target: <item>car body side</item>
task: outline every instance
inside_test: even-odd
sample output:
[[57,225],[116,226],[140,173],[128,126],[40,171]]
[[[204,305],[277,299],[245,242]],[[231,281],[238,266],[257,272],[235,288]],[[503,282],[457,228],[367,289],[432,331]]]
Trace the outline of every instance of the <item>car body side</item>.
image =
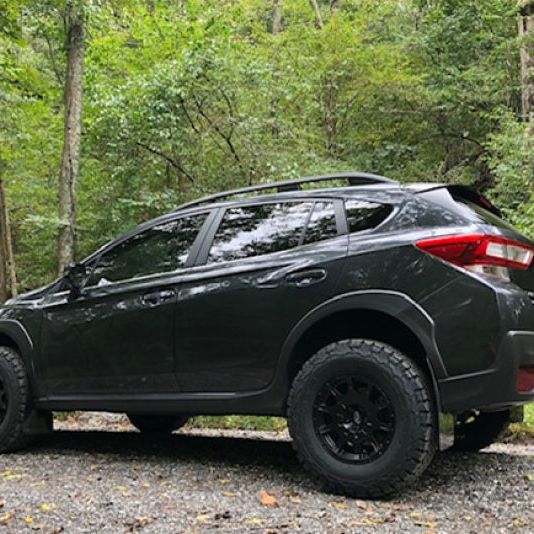
[[[520,363],[534,364],[534,306],[527,291],[513,283],[481,277],[430,256],[413,246],[418,239],[451,234],[483,231],[481,224],[454,210],[405,189],[386,186],[324,192],[312,191],[218,204],[167,215],[145,224],[102,248],[86,260],[88,264],[129,237],[157,223],[201,211],[209,214],[192,248],[184,271],[167,276],[163,285],[173,284],[181,288],[170,305],[178,310],[173,323],[182,348],[175,361],[176,382],[170,376],[167,388],[155,393],[149,389],[119,391],[80,390],[76,383],[71,391],[56,391],[41,350],[44,317],[52,299],[68,301],[68,292],[58,282],[15,299],[0,310],[0,344],[13,346],[24,356],[37,408],[48,410],[87,409],[160,413],[285,415],[287,398],[292,380],[305,361],[326,343],[349,337],[367,337],[389,343],[412,357],[425,370],[441,412],[459,413],[471,409],[499,409],[532,401],[534,396],[515,393],[515,376]],[[339,236],[288,251],[215,266],[206,265],[207,252],[223,212],[230,206],[287,200],[328,199],[335,203]],[[291,298],[282,290],[270,303],[262,295],[273,295],[276,289],[268,284],[288,265],[319,261],[317,257],[334,266],[326,288],[309,299],[305,289],[294,289]],[[240,354],[233,367],[239,371],[232,381],[232,366],[218,370],[227,376],[218,390],[213,371],[203,380],[202,369],[220,364],[214,351],[198,368],[198,356],[187,349],[202,338],[217,334],[212,343],[230,343],[227,356],[232,359],[244,345],[232,344],[232,336],[241,330],[252,345],[248,359]],[[348,234],[341,204],[347,198],[392,205],[392,214],[374,229]],[[225,292],[225,278],[231,272],[231,281],[248,300],[233,300]],[[254,335],[271,329],[271,335],[254,343]],[[229,333],[217,327],[226,321],[232,321]],[[207,314],[206,324],[197,324],[203,313]],[[272,324],[261,323],[262,312]],[[248,315],[247,303],[256,306]],[[195,332],[187,338],[189,326]]]

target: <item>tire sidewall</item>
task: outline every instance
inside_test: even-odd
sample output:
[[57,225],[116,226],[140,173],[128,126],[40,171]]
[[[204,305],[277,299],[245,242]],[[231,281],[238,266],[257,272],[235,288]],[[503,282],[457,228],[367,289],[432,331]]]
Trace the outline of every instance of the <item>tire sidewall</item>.
[[17,427],[21,424],[21,414],[24,415],[26,411],[26,399],[24,398],[20,383],[20,377],[18,377],[12,364],[6,359],[0,356],[0,376],[8,398],[8,407],[4,418],[0,424],[0,442],[10,438],[13,433],[17,431]]
[[[297,448],[302,450],[313,459],[316,469],[323,472],[326,476],[350,483],[357,483],[375,482],[382,474],[389,476],[409,460],[414,444],[425,430],[420,421],[411,415],[417,412],[417,399],[406,391],[405,384],[398,373],[378,359],[372,359],[355,349],[341,355],[335,354],[315,369],[313,374],[304,386],[296,391],[292,401],[294,408],[290,420],[293,438],[297,441]],[[391,442],[385,452],[376,460],[363,464],[350,464],[334,457],[316,433],[313,421],[313,407],[318,393],[325,383],[331,380],[349,375],[356,375],[360,378],[369,380],[380,388],[393,404],[395,415],[395,431]]]

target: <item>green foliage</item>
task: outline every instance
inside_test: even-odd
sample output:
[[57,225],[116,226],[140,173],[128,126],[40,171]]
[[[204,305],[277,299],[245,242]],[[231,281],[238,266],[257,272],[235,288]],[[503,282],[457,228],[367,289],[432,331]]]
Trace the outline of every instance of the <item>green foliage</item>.
[[496,181],[491,193],[497,203],[503,210],[511,221],[527,234],[534,236],[534,136],[529,134],[527,126],[519,122],[508,112],[503,112],[494,116],[500,128],[488,137],[488,147],[489,151],[488,164]]
[[194,418],[188,425],[195,428],[210,428],[238,430],[248,430],[271,431],[279,432],[283,431],[287,428],[287,424],[285,418],[262,416],[263,417],[251,416],[200,416]]
[[[487,190],[521,228],[532,233],[533,217],[531,143],[519,121],[520,88],[517,33],[516,3],[505,0],[383,0],[342,0],[337,12],[321,1],[324,28],[318,28],[309,0],[283,0],[281,33],[271,33],[271,3],[263,0],[186,0],[181,2],[128,0],[88,3],[81,174],[79,190],[77,255],[82,257],[126,229],[198,195],[257,182],[339,170],[358,169],[384,173],[401,180],[460,181]],[[57,195],[63,131],[63,89],[65,65],[64,0],[0,0],[0,170],[7,186],[21,290],[51,280],[56,273]]]

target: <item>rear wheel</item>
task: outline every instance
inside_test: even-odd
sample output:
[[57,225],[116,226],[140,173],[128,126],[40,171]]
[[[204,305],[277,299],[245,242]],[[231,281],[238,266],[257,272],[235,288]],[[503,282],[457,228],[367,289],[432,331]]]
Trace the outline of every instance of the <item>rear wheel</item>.
[[127,416],[130,421],[140,432],[148,434],[169,434],[185,425],[189,418],[186,416],[164,415],[152,414],[134,414],[128,413]]
[[495,412],[472,412],[459,417],[455,426],[454,449],[461,451],[472,452],[476,452],[492,444],[502,438],[506,432],[510,423],[511,415],[510,410]]
[[433,398],[424,375],[409,358],[388,345],[371,340],[353,339],[334,343],[322,349],[306,362],[293,383],[288,402],[288,423],[294,446],[302,463],[333,490],[360,497],[382,497],[392,493],[415,480],[429,464],[436,450],[436,420]]
[[30,396],[27,375],[23,361],[16,351],[8,347],[0,347],[0,452],[11,452],[25,447],[29,442],[31,438],[23,433],[23,424],[30,411]]

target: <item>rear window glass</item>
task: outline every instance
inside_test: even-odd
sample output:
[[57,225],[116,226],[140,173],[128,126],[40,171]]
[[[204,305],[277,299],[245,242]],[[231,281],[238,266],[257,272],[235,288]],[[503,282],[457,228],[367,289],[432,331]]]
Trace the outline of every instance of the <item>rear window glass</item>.
[[208,263],[229,261],[291,249],[299,244],[306,223],[313,205],[310,201],[299,203],[285,203],[267,204],[227,209],[215,236],[208,258]]
[[337,227],[334,206],[333,202],[316,202],[314,208],[307,226],[304,242],[306,244],[315,242],[331,238],[337,236]]
[[348,226],[350,233],[357,232],[373,228],[377,226],[388,217],[392,210],[391,206],[377,203],[354,199],[345,201],[345,208]]
[[481,224],[486,224],[502,228],[514,230],[514,227],[504,219],[489,211],[483,207],[477,204],[461,198],[455,198],[456,202],[465,210],[470,218]]

